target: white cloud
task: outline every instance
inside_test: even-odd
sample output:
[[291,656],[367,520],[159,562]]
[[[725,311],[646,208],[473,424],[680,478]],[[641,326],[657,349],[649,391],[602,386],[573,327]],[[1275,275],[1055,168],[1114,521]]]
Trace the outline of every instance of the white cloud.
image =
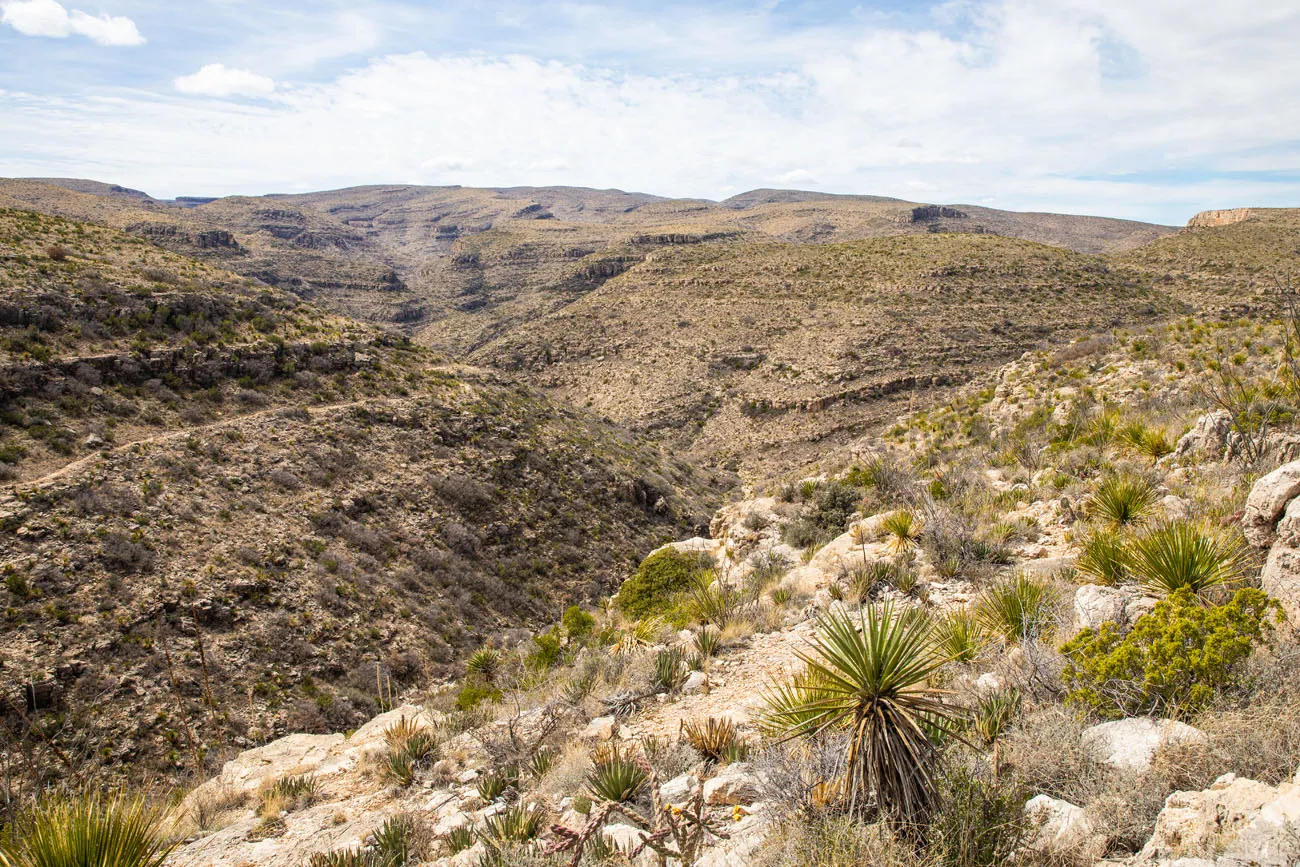
[[[494,186],[543,182],[637,189],[658,194],[719,197],[742,189],[815,183],[822,189],[958,202],[991,199],[994,206],[1098,213],[1179,221],[1201,207],[1300,202],[1300,51],[1300,8],[1291,0],[1241,0],[1230,8],[1201,3],[1191,15],[1183,0],[991,0],[970,4],[966,24],[925,29],[874,20],[808,33],[771,32],[753,21],[727,31],[732,55],[777,59],[765,67],[634,73],[623,67],[517,56],[439,56],[418,52],[374,58],[327,82],[294,86],[217,64],[175,81],[181,94],[275,96],[255,104],[125,92],[57,99],[11,93],[0,96],[9,138],[49,158],[7,159],[0,144],[0,174],[104,176],[158,194],[212,194],[397,182]],[[665,36],[707,53],[709,18],[667,22]],[[1228,173],[1263,169],[1291,173],[1280,180]]]
[[229,68],[220,63],[204,65],[195,73],[174,79],[174,85],[177,90],[186,94],[218,97],[241,96],[264,97],[274,92],[276,85],[272,79],[246,70]]
[[146,40],[130,18],[105,14],[95,16],[75,9],[70,12],[56,0],[12,0],[0,4],[0,22],[8,24],[23,35],[56,38],[65,38],[74,34],[84,36],[101,45],[112,46],[136,46],[144,44]]

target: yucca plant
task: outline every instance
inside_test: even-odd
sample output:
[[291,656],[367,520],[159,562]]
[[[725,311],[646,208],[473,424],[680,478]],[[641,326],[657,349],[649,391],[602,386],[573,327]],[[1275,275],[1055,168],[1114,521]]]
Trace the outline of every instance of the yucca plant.
[[721,632],[716,628],[706,624],[696,633],[693,639],[695,648],[702,659],[708,660],[716,656],[721,644]]
[[1112,527],[1121,527],[1139,523],[1152,511],[1158,500],[1157,488],[1153,482],[1140,476],[1122,473],[1107,476],[1100,481],[1085,501],[1084,508],[1087,515]]
[[467,670],[482,677],[484,681],[491,683],[498,672],[502,661],[501,653],[494,648],[486,646],[474,652],[467,661]]
[[779,607],[787,605],[793,597],[793,591],[788,586],[778,586],[771,591],[771,599],[774,604]]
[[482,837],[486,843],[495,847],[505,844],[527,842],[535,839],[541,831],[546,819],[546,810],[538,803],[512,805],[487,819]]
[[615,803],[623,803],[634,797],[646,782],[649,775],[643,763],[629,753],[623,752],[616,745],[597,754],[587,777],[587,789],[594,800]]
[[160,867],[179,842],[170,842],[162,808],[148,803],[143,797],[89,790],[74,793],[46,795],[31,808],[17,817],[0,842],[0,862],[10,867]]
[[688,674],[683,653],[678,647],[662,649],[656,653],[654,663],[654,672],[652,682],[652,689],[657,692],[675,692],[687,678]]
[[1116,585],[1125,580],[1129,574],[1128,555],[1123,535],[1113,530],[1101,529],[1091,533],[1084,539],[1081,552],[1076,563],[1076,569],[1078,573],[1102,585]]
[[976,600],[975,613],[979,623],[986,631],[1012,643],[1041,636],[1051,628],[1059,598],[1057,592],[1051,584],[1024,573],[1018,573],[1009,578],[1005,578],[984,590]]
[[895,589],[905,595],[912,595],[919,585],[919,573],[908,564],[897,564],[892,577],[892,582]]
[[704,761],[712,764],[723,763],[730,752],[741,743],[734,721],[711,717],[702,721],[682,722],[680,728],[682,736]]
[[388,753],[385,757],[383,767],[389,777],[400,786],[407,787],[414,783],[419,764],[418,760],[404,750],[400,749]]
[[936,647],[928,618],[918,609],[895,610],[891,603],[861,608],[856,617],[837,609],[819,618],[810,651],[799,653],[807,668],[805,676],[768,694],[765,727],[786,737],[815,736],[832,729],[848,729],[844,788],[851,813],[873,812],[910,821],[922,819],[929,811],[935,799],[934,766],[938,749],[927,727],[946,732],[955,726],[962,712],[945,701],[943,692],[932,683],[946,659]]
[[1122,417],[1119,411],[1112,407],[1105,407],[1092,418],[1085,429],[1081,442],[1085,444],[1103,448],[1115,440],[1119,433],[1122,423]]
[[743,603],[742,594],[717,580],[711,571],[698,574],[693,580],[690,599],[690,610],[693,617],[705,624],[712,624],[722,628],[735,619]]
[[1188,521],[1172,521],[1154,528],[1133,540],[1127,547],[1127,558],[1132,574],[1149,593],[1166,596],[1184,586],[1199,598],[1212,589],[1236,582],[1243,576],[1247,568],[1245,551],[1237,538],[1223,534],[1212,534]]
[[886,540],[886,547],[892,554],[909,553],[918,546],[922,532],[922,522],[916,514],[907,510],[899,510],[886,515],[880,523],[880,529]]
[[986,747],[992,747],[1009,728],[1020,708],[1021,696],[1016,688],[995,691],[980,697],[972,710],[968,730]]
[[935,620],[933,628],[934,641],[939,650],[945,657],[954,662],[967,663],[977,658],[987,642],[985,632],[974,615],[967,610],[963,609],[943,614]]

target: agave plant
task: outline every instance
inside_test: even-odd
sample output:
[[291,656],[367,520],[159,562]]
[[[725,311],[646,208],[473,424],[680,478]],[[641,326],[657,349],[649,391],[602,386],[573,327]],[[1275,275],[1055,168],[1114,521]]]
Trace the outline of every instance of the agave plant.
[[509,767],[492,771],[479,777],[476,786],[477,793],[484,802],[490,803],[506,795],[513,789],[517,790],[519,781],[519,773],[517,768]]
[[726,762],[728,755],[742,743],[739,737],[734,722],[730,720],[710,717],[701,722],[695,721],[681,723],[681,735],[706,763],[714,764]]
[[1124,538],[1120,533],[1107,529],[1093,531],[1083,540],[1081,552],[1076,563],[1076,572],[1097,583],[1110,586],[1123,582],[1129,575],[1128,553]]
[[922,532],[922,522],[915,513],[907,510],[899,510],[889,514],[881,521],[880,530],[886,538],[886,547],[892,553],[897,554],[910,552],[918,546]]
[[649,775],[642,762],[629,753],[623,752],[616,745],[597,754],[587,778],[587,789],[594,800],[615,803],[623,803],[634,797],[646,782]]
[[992,747],[1008,729],[1020,707],[1021,695],[1017,689],[1013,688],[994,692],[980,697],[972,711],[968,728],[985,747]]
[[531,756],[528,764],[529,770],[535,780],[546,776],[554,765],[557,754],[553,747],[542,745]]
[[441,841],[447,850],[447,855],[454,855],[472,847],[476,841],[477,836],[472,825],[466,824],[451,830],[441,837]]
[[1051,627],[1059,599],[1056,589],[1049,583],[1024,573],[1018,573],[985,589],[976,601],[975,612],[979,624],[988,632],[1011,642],[1022,641],[1040,636]]
[[85,790],[77,793],[48,795],[16,819],[0,843],[0,864],[14,867],[160,867],[180,841],[169,842],[168,831],[164,824],[162,808],[149,804],[142,797]]
[[870,811],[911,821],[923,818],[934,804],[937,746],[931,731],[950,732],[955,728],[962,712],[948,703],[932,681],[946,660],[936,647],[928,618],[918,609],[895,610],[891,603],[861,608],[856,617],[837,609],[819,618],[809,652],[800,652],[807,672],[786,687],[778,687],[768,694],[765,728],[786,737],[815,736],[833,729],[848,729],[848,740],[843,787],[851,813]]
[[1154,528],[1131,542],[1126,552],[1132,574],[1149,593],[1167,595],[1185,586],[1196,596],[1202,596],[1213,588],[1233,583],[1242,577],[1247,568],[1246,555],[1240,542],[1235,537],[1207,533],[1195,524],[1184,521],[1172,521]]
[[1084,507],[1086,514],[1113,527],[1121,527],[1135,524],[1143,520],[1155,506],[1158,498],[1156,486],[1149,479],[1129,474],[1114,474],[1103,478],[1085,501]]
[[853,598],[861,602],[868,601],[878,587],[893,584],[898,570],[897,566],[892,560],[884,559],[870,561],[862,566],[850,570],[848,582],[850,592]]
[[487,844],[498,847],[504,844],[525,842],[533,840],[539,835],[546,820],[546,810],[538,804],[530,803],[510,806],[487,819],[482,837]]

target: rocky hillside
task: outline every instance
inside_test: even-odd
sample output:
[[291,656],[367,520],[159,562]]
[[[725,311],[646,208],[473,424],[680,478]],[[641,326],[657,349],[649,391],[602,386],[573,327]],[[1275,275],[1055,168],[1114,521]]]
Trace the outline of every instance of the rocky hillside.
[[[1286,423],[1265,429],[1209,397],[1231,379],[1271,387],[1270,413],[1289,414],[1296,398],[1286,348],[1293,335],[1278,323],[1186,320],[1105,334],[1023,357],[932,409],[902,416],[885,437],[863,438],[813,477],[775,483],[719,510],[704,534],[655,551],[594,618],[573,615],[532,641],[483,649],[458,683],[376,719],[350,736],[288,737],[240,756],[183,802],[190,832],[173,858],[176,864],[302,864],[312,852],[425,864],[653,864],[662,856],[697,865],[922,865],[1071,864],[1286,867],[1300,859],[1300,685],[1295,670],[1300,573],[1296,568],[1297,437]],[[953,722],[948,737],[929,729],[936,809],[901,833],[879,802],[860,812],[849,805],[843,776],[849,729],[836,725],[812,737],[779,710],[824,687],[798,672],[829,661],[836,622],[880,630],[882,622],[924,623],[935,670],[914,688],[933,695],[930,711]],[[869,677],[845,658],[840,677]],[[292,776],[305,794],[285,797]]]
[[0,211],[0,470],[0,563],[5,597],[0,649],[6,728],[31,755],[22,775],[175,773],[288,729],[326,731],[354,726],[403,691],[451,672],[464,651],[497,634],[555,617],[566,605],[602,596],[648,549],[704,521],[731,480],[696,468],[579,411],[569,410],[490,372],[450,365],[404,340],[306,304],[294,296],[170,253],[113,230],[24,212]]

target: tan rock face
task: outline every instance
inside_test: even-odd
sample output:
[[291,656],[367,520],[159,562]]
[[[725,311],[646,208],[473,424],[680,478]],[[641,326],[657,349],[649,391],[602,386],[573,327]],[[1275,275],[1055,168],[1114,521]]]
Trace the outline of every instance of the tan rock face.
[[1282,466],[1257,481],[1251,490],[1242,519],[1243,530],[1248,540],[1258,549],[1268,549],[1268,557],[1260,577],[1262,589],[1281,603],[1289,620],[1294,623],[1300,620],[1300,498],[1300,460]]
[[1264,549],[1271,545],[1276,535],[1276,527],[1288,504],[1300,494],[1300,460],[1283,465],[1267,474],[1255,483],[1249,495],[1242,519],[1242,528],[1249,542],[1257,548]]
[[1276,788],[1227,773],[1214,782],[1209,789],[1195,792],[1176,792],[1169,796],[1158,818],[1152,836],[1137,858],[1137,863],[1166,862],[1181,856],[1218,856],[1213,863],[1220,867],[1292,867],[1300,857],[1300,837],[1293,831],[1300,818],[1300,785],[1285,782]]
[[1250,218],[1252,209],[1246,208],[1230,209],[1210,210],[1202,211],[1190,218],[1187,224],[1189,228],[1210,228],[1231,225],[1242,222]]

